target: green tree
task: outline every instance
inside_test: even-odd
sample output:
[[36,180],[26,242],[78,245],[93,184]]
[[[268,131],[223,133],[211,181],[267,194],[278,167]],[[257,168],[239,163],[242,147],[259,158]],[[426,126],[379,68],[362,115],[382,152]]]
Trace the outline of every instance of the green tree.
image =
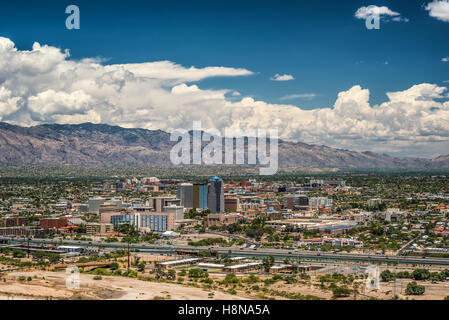
[[275,260],[273,256],[268,256],[270,257],[264,257],[262,261],[262,262],[265,272],[269,272],[271,267],[273,266]]
[[382,272],[380,276],[381,276],[383,282],[389,282],[394,280],[394,275],[391,271],[387,269]]
[[110,264],[110,268],[113,270],[117,270],[119,267],[118,263],[114,262]]
[[169,271],[168,269],[167,275],[167,279],[172,280],[176,280],[176,271],[172,269],[170,269]]
[[408,284],[406,289],[405,291],[407,295],[423,295],[425,291],[425,287],[417,284],[416,281],[413,281]]
[[426,269],[418,268],[413,271],[412,275],[415,280],[426,280],[430,279],[430,273],[428,269]]

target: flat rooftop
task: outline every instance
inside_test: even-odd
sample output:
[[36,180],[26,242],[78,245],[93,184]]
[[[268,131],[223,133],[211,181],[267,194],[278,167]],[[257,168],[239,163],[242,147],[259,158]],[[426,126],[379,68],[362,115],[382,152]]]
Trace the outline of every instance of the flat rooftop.
[[161,265],[174,265],[188,263],[199,261],[203,260],[201,259],[203,258],[187,258],[189,259],[185,259],[175,260],[167,261],[159,263]]

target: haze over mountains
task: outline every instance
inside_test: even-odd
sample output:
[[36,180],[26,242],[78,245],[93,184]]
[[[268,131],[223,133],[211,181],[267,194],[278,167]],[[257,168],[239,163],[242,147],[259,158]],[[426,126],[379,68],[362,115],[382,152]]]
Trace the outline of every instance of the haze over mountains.
[[[171,167],[170,156],[170,151],[176,142],[170,141],[170,134],[160,130],[130,129],[102,124],[87,123],[76,125],[45,124],[32,127],[23,127],[0,122],[0,163],[49,164],[62,164],[100,166],[132,166]],[[279,167],[285,167],[370,169],[368,168],[425,170],[430,169],[449,169],[449,156],[443,156],[433,159],[423,159],[413,158],[401,159],[382,154],[344,150],[324,146],[310,145],[304,143],[279,140]]]

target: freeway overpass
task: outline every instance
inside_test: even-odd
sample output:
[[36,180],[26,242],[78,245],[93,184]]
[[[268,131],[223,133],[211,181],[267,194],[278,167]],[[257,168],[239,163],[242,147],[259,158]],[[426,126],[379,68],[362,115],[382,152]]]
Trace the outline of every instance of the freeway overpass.
[[[130,249],[137,249],[141,252],[145,252],[159,254],[169,254],[174,255],[177,250],[190,250],[197,251],[212,250],[216,251],[220,254],[225,254],[230,253],[231,256],[237,256],[263,258],[263,257],[272,256],[278,259],[283,259],[288,258],[293,259],[297,258],[318,261],[339,261],[373,263],[395,263],[407,265],[415,264],[418,265],[449,266],[449,259],[445,258],[440,258],[404,256],[373,255],[365,254],[319,252],[300,250],[271,249],[261,248],[252,249],[221,247],[205,247],[183,246],[154,245],[148,244],[130,244]],[[113,243],[94,241],[89,242],[85,241],[65,240],[61,242],[48,239],[33,239],[29,242],[39,244],[67,245],[87,247],[100,247],[112,249],[123,249],[127,248],[127,243]],[[19,242],[24,240],[15,239],[11,242]]]

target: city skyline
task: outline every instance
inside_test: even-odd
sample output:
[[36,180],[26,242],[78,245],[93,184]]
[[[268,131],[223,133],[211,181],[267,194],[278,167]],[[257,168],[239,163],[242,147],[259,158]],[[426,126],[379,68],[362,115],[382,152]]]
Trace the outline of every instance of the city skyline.
[[[275,319],[290,316],[311,302],[311,312],[334,309],[317,307],[328,302],[356,305],[373,300],[405,302],[417,306],[428,300],[449,300],[449,13],[449,0],[306,0],[260,1],[214,0],[120,1],[19,0],[0,4],[0,298],[17,311],[15,300],[25,304],[46,300],[50,307],[85,301],[133,301],[147,310],[163,311],[164,316],[189,319],[266,318]],[[98,308],[104,317],[118,308]],[[399,313],[415,310],[396,306]],[[32,306],[33,314],[47,314]]]

